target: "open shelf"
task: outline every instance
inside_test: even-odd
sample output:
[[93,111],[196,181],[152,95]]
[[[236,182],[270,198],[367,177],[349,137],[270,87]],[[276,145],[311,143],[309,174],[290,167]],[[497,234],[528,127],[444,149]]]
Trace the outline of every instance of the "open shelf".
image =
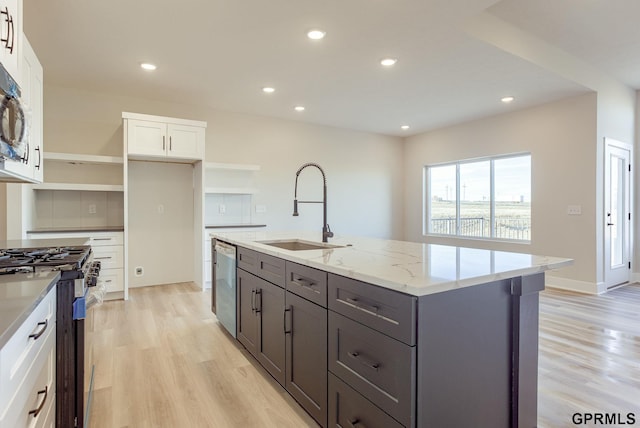
[[258,193],[258,189],[251,187],[205,187],[205,194],[254,194]]
[[83,191],[95,191],[118,192],[124,192],[124,185],[96,184],[67,183],[53,183],[49,182],[40,184],[33,185],[33,189],[38,190],[60,190]]
[[49,152],[44,152],[44,159],[48,161],[65,162],[75,164],[100,164],[104,165],[123,164],[123,157],[79,154]]
[[261,169],[260,165],[250,164],[221,163],[211,162],[205,162],[205,168],[215,170],[215,169],[220,170],[227,170],[248,171],[257,171]]

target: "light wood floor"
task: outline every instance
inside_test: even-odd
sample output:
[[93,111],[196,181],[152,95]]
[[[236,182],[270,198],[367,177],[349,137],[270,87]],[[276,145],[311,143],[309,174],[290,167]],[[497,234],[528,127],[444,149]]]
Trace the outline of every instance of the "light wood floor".
[[[90,428],[198,427],[230,428],[241,427],[316,427],[315,423],[257,363],[219,325],[209,308],[210,293],[199,290],[191,283],[130,289],[130,300],[106,302],[90,311],[87,320],[87,387],[91,368],[94,367],[94,392],[89,423]],[[545,290],[541,296],[540,323],[539,415],[539,426],[547,428],[574,427],[570,417],[577,412],[634,412],[640,419],[640,285],[632,285],[611,292],[604,296],[589,296],[553,290]]]
[[539,351],[539,401],[538,422],[540,427],[550,428],[575,426],[570,419],[575,412],[623,413],[624,417],[630,412],[635,413],[636,424],[640,424],[640,285],[634,284],[597,296],[587,295],[548,289],[541,293]]

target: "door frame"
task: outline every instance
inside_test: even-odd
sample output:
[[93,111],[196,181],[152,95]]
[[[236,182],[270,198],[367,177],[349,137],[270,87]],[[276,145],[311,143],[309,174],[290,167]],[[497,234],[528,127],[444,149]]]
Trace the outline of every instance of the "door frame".
[[[633,146],[610,138],[604,138],[603,201],[603,272],[604,288],[597,292],[603,292],[620,285],[631,282],[631,264],[633,256],[633,226],[631,213],[633,209],[633,169],[631,165],[633,162]],[[610,237],[610,233],[608,213],[610,196],[610,164],[609,159],[611,149],[618,150],[622,150],[628,152],[628,164],[624,166],[624,171],[626,175],[624,178],[625,185],[625,192],[623,196],[626,206],[624,217],[624,229],[623,233],[625,239],[624,246],[626,253],[624,256],[623,264],[628,264],[625,276],[620,267],[614,274],[614,270],[610,269],[610,248],[611,242]]]

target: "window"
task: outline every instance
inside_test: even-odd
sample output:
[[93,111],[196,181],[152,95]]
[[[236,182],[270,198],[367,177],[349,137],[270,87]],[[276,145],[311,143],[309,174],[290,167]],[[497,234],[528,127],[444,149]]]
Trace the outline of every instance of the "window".
[[426,201],[425,230],[428,234],[497,239],[529,241],[531,234],[531,155],[502,156],[470,161],[465,161],[425,167],[425,187]]

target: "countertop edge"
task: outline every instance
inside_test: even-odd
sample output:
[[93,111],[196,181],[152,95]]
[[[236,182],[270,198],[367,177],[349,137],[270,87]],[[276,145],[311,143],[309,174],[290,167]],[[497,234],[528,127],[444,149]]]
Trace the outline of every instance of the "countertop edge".
[[[296,256],[296,252],[281,249],[254,241],[236,238],[226,235],[217,235],[212,231],[211,236],[222,241],[313,268],[375,285],[391,290],[418,297],[445,292],[495,281],[540,273],[568,266],[574,263],[572,259],[544,256],[539,256],[544,262],[532,266],[510,269],[494,273],[489,273],[467,278],[453,280],[447,279],[442,279],[427,286],[417,287],[404,283],[383,278],[370,274],[340,266],[330,265],[323,262]],[[337,250],[347,250],[351,247],[304,251],[308,254],[312,251],[318,255],[317,259],[323,259],[323,255],[328,255]]]
[[[57,283],[60,277],[60,272],[58,272],[43,289],[34,299],[32,303],[24,308],[24,309],[3,332],[0,333],[0,349],[2,349],[10,339],[50,291]],[[38,280],[35,277],[34,280]]]
[[39,229],[29,230],[25,233],[30,234],[35,234],[58,233],[79,233],[102,232],[124,232],[124,227],[98,227],[76,228],[70,227],[68,228],[61,228],[53,229],[55,228],[47,229]]

